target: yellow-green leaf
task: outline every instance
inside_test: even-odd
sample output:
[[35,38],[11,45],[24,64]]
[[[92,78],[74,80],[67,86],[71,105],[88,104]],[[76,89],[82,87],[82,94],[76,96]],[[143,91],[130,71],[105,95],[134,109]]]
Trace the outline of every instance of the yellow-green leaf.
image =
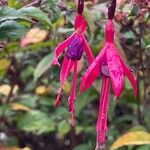
[[0,71],[2,71],[8,69],[8,67],[9,67],[11,62],[10,61],[9,59],[4,58],[0,60]]
[[[7,84],[4,84],[0,86],[0,94],[5,95],[3,96],[8,96],[11,90],[11,86]],[[12,93],[15,94],[17,91],[18,90],[18,86],[16,84],[15,86]]]
[[38,27],[34,28],[30,29],[28,33],[26,34],[24,38],[23,37],[20,43],[21,47],[24,47],[30,44],[35,44],[40,42],[44,40],[46,37],[48,33],[47,31],[39,29]]
[[28,111],[32,110],[28,107],[21,104],[15,103],[11,103],[10,106],[12,110],[18,111],[19,110],[24,111]]
[[66,91],[64,92],[68,94],[70,91],[70,83],[66,80],[63,86],[63,90]]
[[41,86],[36,87],[35,92],[37,95],[42,95],[40,96],[50,93],[51,94],[55,94],[56,93],[56,89],[49,85],[50,86],[43,85],[39,85]]
[[119,147],[131,145],[137,145],[150,144],[150,133],[149,133],[142,131],[138,131],[134,132],[131,132],[127,133],[120,137],[115,141],[111,147],[111,150],[114,150],[119,148]]

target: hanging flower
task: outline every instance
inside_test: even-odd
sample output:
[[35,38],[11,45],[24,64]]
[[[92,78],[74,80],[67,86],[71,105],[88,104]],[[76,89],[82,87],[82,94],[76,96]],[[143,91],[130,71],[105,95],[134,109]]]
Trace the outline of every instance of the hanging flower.
[[124,62],[121,56],[118,52],[115,46],[113,41],[114,39],[114,27],[113,22],[110,18],[106,23],[105,30],[105,42],[104,46],[98,55],[86,71],[81,79],[80,92],[82,92],[88,88],[94,81],[100,75],[102,79],[101,94],[100,99],[100,103],[98,117],[96,126],[97,136],[97,148],[105,143],[105,137],[107,130],[107,118],[108,108],[110,89],[111,84],[114,92],[114,99],[116,99],[120,94],[121,93],[124,82],[124,76],[128,76],[127,77],[131,83],[132,86],[134,91],[134,95],[136,96],[137,90],[136,80],[130,70]]
[[[53,62],[52,63],[60,66],[58,59],[59,55],[66,49],[64,58],[63,63],[61,68],[60,77],[61,87],[65,84],[64,83],[66,79],[72,68],[75,70],[73,70],[73,74],[72,85],[70,95],[68,99],[68,109],[70,113],[71,111],[72,117],[72,123],[70,124],[74,125],[74,109],[75,111],[74,104],[76,98],[75,95],[76,84],[77,68],[77,63],[81,58],[83,54],[83,51],[85,51],[89,64],[92,63],[92,62],[94,58],[92,54],[89,46],[83,34],[87,27],[86,22],[81,13],[83,12],[80,9],[80,13],[77,14],[75,18],[74,26],[75,30],[73,34],[68,38],[57,46],[54,52]],[[58,91],[58,95],[55,102],[55,105],[58,106],[60,102],[61,98],[62,88],[61,88]]]

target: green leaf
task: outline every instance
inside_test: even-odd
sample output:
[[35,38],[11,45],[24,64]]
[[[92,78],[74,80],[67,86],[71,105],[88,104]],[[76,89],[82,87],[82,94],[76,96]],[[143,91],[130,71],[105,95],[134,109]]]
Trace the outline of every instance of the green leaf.
[[137,16],[140,11],[140,6],[136,4],[133,4],[132,9],[129,15],[130,16]]
[[28,20],[29,19],[25,16],[19,13],[16,9],[8,7],[3,7],[1,8],[0,9],[0,23],[2,23],[2,22],[11,20],[22,19]]
[[90,42],[92,42],[94,37],[94,34],[96,30],[94,23],[94,21],[91,11],[87,9],[85,9],[84,15],[87,21],[87,23],[89,28],[90,34]]
[[91,146],[90,148],[89,144],[81,144],[77,146],[72,150],[91,150]]
[[36,95],[30,94],[25,94],[21,95],[18,99],[18,103],[26,106],[29,107],[33,108],[36,107],[38,98]]
[[135,150],[150,150],[150,145],[143,145],[145,146],[141,146]]
[[19,117],[18,122],[17,120],[17,124],[18,128],[19,128],[25,131],[29,132],[33,132],[38,134],[47,133],[53,131],[55,129],[55,125],[54,121],[49,118],[51,117],[49,117],[44,113],[40,111],[33,110],[33,111],[28,112],[25,114]]
[[22,37],[25,33],[26,32],[26,28],[15,21],[6,21],[0,24],[0,40],[3,39],[8,39],[15,40]]
[[90,102],[98,96],[94,93],[94,92],[92,88],[89,89],[83,93],[79,95],[77,101],[75,103],[76,112],[76,116],[78,116],[83,108]]
[[34,74],[34,81],[38,81],[36,80],[43,75],[51,66],[52,65],[51,60],[52,62],[52,56],[54,55],[50,54],[46,56],[39,62],[39,63],[36,68]]
[[11,7],[16,8],[20,8],[21,6],[21,4],[19,0],[8,0],[8,6]]
[[62,121],[58,124],[58,132],[60,136],[60,137],[64,137],[65,134],[69,132],[70,128],[70,125],[64,120]]
[[26,15],[26,16],[34,18],[40,21],[45,23],[50,26],[52,26],[51,22],[47,15],[38,8],[32,6],[30,7],[24,7],[17,12],[21,13],[22,15]]

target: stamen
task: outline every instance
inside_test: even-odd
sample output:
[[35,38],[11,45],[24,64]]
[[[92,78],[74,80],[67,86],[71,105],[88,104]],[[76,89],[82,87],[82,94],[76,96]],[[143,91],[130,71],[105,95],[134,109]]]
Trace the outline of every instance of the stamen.
[[101,144],[97,142],[95,150],[103,150],[105,148],[105,144]]
[[75,98],[76,84],[77,69],[77,60],[74,65],[74,67],[73,80],[72,84],[70,96],[68,99],[68,109],[71,113],[71,125],[74,126],[74,110],[75,112],[74,106]]
[[62,89],[60,88],[59,87],[57,97],[54,103],[55,107],[58,107],[62,99]]
[[108,108],[109,98],[110,82],[110,78],[103,77],[102,82],[101,95],[100,100],[100,104],[99,108],[98,117],[96,128],[97,134],[97,143],[100,143],[102,146],[105,142],[105,137],[107,130],[107,118]]

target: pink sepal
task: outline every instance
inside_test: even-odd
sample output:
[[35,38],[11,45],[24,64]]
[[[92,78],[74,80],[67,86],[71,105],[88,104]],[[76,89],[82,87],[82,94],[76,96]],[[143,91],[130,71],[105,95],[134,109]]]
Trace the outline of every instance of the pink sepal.
[[137,94],[137,86],[136,79],[130,70],[124,63],[122,59],[121,58],[121,62],[124,73],[126,75],[130,82],[133,88],[133,91],[135,98]]
[[99,54],[92,63],[89,67],[85,72],[81,79],[80,88],[80,93],[81,93],[87,89],[94,81],[98,76],[100,73],[100,64],[105,53],[106,47],[104,47]]
[[60,54],[69,44],[73,38],[76,34],[75,31],[71,36],[64,41],[58,44],[58,45],[55,49],[53,59],[52,64],[57,65],[61,66],[60,65],[58,61],[58,58]]
[[60,79],[61,85],[63,85],[67,77],[71,70],[71,69],[73,66],[75,62],[70,59],[69,59],[65,57],[64,58],[61,70],[60,75]]
[[79,28],[79,26],[80,26],[82,21],[84,20],[82,15],[78,14],[77,14],[75,18],[74,25],[75,29]]
[[82,34],[82,36],[84,43],[84,48],[88,62],[89,62],[89,65],[93,62],[94,58],[94,57],[90,48],[84,36]]
[[77,29],[77,33],[80,34],[84,32],[87,28],[87,25],[86,20],[82,20],[82,21],[80,25]]
[[114,94],[117,98],[120,94],[121,93],[124,82],[124,76],[122,66],[120,60],[120,56],[115,47],[113,43],[107,43],[107,50],[106,55],[107,53],[107,59],[108,67],[112,83],[112,85],[114,93]]

